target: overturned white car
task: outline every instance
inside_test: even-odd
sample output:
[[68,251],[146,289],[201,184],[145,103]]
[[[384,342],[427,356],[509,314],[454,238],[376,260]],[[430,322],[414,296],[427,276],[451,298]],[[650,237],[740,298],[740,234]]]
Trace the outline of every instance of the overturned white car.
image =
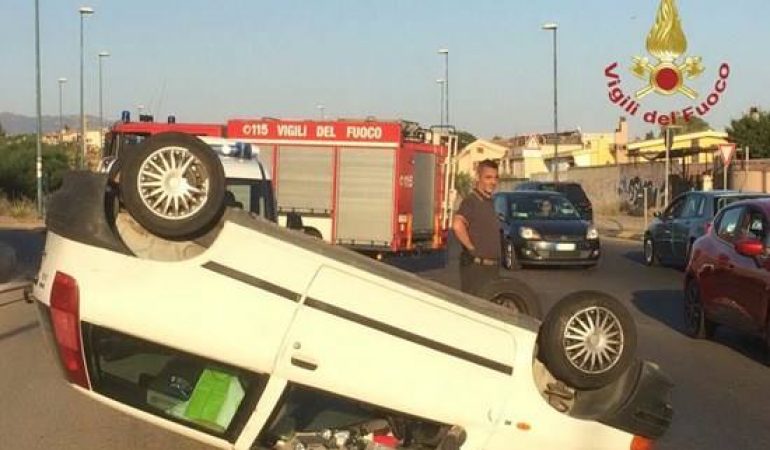
[[50,203],[45,254],[33,292],[44,324],[68,381],[81,392],[134,416],[222,448],[253,449],[489,449],[646,449],[668,428],[671,420],[670,383],[654,364],[635,359],[635,329],[629,314],[616,300],[597,292],[580,292],[567,297],[549,312],[543,323],[523,313],[538,315],[538,306],[527,287],[513,279],[500,279],[486,288],[483,298],[473,297],[274,224],[238,209],[225,208],[223,175],[219,161],[205,144],[189,137],[158,135],[147,140],[123,162],[120,174],[71,173]]

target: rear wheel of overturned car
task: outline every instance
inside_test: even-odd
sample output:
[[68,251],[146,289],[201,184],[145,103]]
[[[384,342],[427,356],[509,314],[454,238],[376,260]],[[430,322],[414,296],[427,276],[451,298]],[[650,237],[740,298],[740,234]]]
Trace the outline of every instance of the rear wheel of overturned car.
[[481,288],[476,295],[508,309],[514,312],[530,316],[538,319],[542,319],[542,309],[537,294],[526,284],[522,281],[511,278],[499,278],[488,283]]
[[209,146],[194,136],[174,132],[157,134],[147,139],[132,153],[123,157],[120,179],[121,201],[134,219],[151,232],[161,237],[174,240],[192,239],[201,236],[210,230],[223,213],[225,196],[225,179],[224,170],[218,157]]
[[556,378],[575,388],[588,390],[600,388],[614,381],[627,370],[634,360],[636,344],[636,330],[634,322],[626,308],[614,297],[600,292],[590,291],[581,291],[566,296],[553,307],[544,320],[538,339],[540,359]]
[[657,258],[653,241],[650,237],[645,237],[643,247],[644,257],[644,261],[647,266],[652,266],[656,264]]
[[684,307],[684,321],[685,331],[688,336],[697,339],[709,339],[713,338],[717,325],[706,317],[701,299],[699,286],[696,280],[692,278],[688,278],[685,286]]

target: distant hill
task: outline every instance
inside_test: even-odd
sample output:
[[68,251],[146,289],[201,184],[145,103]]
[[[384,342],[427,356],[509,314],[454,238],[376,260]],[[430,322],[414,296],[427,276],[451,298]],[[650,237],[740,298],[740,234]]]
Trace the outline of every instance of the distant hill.
[[[33,116],[27,116],[6,112],[0,112],[0,122],[7,135],[28,134],[32,134],[36,133],[37,125],[37,119]],[[59,127],[59,118],[57,114],[56,116],[42,115],[42,123],[43,133],[56,132]],[[75,129],[79,129],[80,125],[80,116],[76,115],[65,115],[63,118],[63,125]],[[98,123],[98,117],[86,116],[87,124],[89,124],[89,128]]]

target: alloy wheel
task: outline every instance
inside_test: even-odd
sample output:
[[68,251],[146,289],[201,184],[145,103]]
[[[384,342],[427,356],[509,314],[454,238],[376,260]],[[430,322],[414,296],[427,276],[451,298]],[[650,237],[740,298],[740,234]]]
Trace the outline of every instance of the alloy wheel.
[[617,364],[624,350],[624,331],[619,319],[613,312],[604,307],[592,306],[580,310],[569,317],[564,328],[563,341],[564,348],[568,361],[577,369],[585,373],[594,374],[603,373],[608,371]]

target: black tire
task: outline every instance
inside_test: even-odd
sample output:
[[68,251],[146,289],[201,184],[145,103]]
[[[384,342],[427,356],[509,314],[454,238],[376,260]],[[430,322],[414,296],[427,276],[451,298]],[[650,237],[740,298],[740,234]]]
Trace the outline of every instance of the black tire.
[[503,256],[502,260],[504,268],[508,270],[517,270],[521,269],[521,265],[518,260],[513,242],[509,240],[505,240],[503,246]]
[[[635,324],[628,310],[614,297],[600,292],[590,291],[582,291],[568,295],[559,301],[548,313],[542,325],[538,338],[539,357],[554,377],[575,388],[589,390],[601,388],[613,382],[628,369],[635,359],[637,337]],[[603,330],[604,334],[595,334],[590,331],[592,323]],[[596,350],[597,345],[604,346],[594,353],[588,353]]]
[[495,279],[481,287],[476,295],[515,312],[533,317],[537,319],[542,319],[542,309],[537,294],[523,281],[512,278],[504,277]]
[[683,309],[685,334],[695,339],[712,339],[716,330],[716,324],[707,318],[705,314],[700,296],[700,290],[697,281],[691,277],[688,277],[685,287]]
[[647,266],[653,266],[657,264],[658,260],[655,249],[654,242],[650,236],[645,236],[643,243],[643,251],[644,261]]
[[323,237],[320,231],[315,228],[311,227],[303,227],[303,231],[306,235],[319,239],[323,239]]
[[[120,187],[121,199],[125,207],[135,220],[152,233],[164,238],[175,240],[193,239],[206,233],[214,226],[223,213],[225,201],[225,173],[218,157],[209,146],[196,137],[182,133],[170,132],[155,135],[147,139],[132,153],[123,152],[120,173]],[[147,185],[160,181],[159,177],[173,170],[172,164],[181,164],[185,169],[161,185]],[[140,186],[140,176],[146,185]],[[178,190],[169,195],[168,189]]]

